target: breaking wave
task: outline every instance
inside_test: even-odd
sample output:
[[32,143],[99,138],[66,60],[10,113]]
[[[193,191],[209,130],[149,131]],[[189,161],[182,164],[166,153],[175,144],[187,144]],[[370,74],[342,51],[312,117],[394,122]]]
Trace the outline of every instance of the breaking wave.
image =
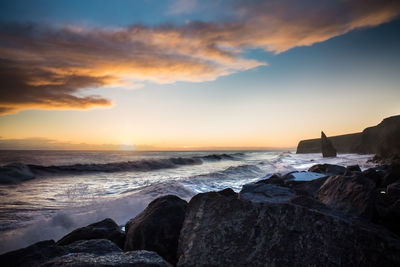
[[80,174],[98,172],[115,172],[132,171],[143,172],[164,169],[175,168],[188,165],[199,165],[206,161],[236,160],[238,157],[244,155],[241,153],[236,153],[232,154],[213,154],[202,156],[186,157],[176,157],[160,159],[149,159],[133,161],[117,162],[108,163],[80,164],[64,165],[46,166],[29,164],[25,165],[20,163],[14,163],[0,167],[0,183],[11,183],[32,179],[36,176],[42,176],[48,174]]

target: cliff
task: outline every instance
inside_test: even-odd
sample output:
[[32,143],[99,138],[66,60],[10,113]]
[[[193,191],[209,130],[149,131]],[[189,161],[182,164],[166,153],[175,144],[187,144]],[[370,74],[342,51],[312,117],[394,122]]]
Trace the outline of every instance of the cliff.
[[[400,157],[400,115],[383,119],[381,123],[376,126],[365,128],[362,133],[357,133],[335,136],[329,138],[332,142],[338,153],[352,153],[371,154],[375,154],[385,158]],[[321,138],[304,140],[299,142],[296,153],[321,153]]]

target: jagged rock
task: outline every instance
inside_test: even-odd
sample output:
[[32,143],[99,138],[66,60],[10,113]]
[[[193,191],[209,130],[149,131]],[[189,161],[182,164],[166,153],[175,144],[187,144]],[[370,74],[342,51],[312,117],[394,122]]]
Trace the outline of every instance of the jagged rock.
[[324,158],[325,157],[335,157],[337,156],[337,152],[332,143],[326,136],[322,130],[321,132],[321,150]]
[[328,177],[324,177],[309,181],[290,181],[290,180],[285,182],[285,186],[287,186],[291,188],[295,191],[297,195],[302,195],[309,196],[315,198],[319,197],[318,196],[320,187],[324,184],[327,178]]
[[386,193],[387,197],[391,203],[393,203],[400,199],[400,182],[396,182],[398,183],[389,184],[391,185],[387,186]]
[[109,253],[122,252],[122,250],[114,243],[109,240],[105,239],[94,239],[90,240],[80,240],[64,246],[68,251],[70,253],[89,253],[99,255],[104,255]]
[[314,165],[307,170],[310,172],[315,172],[323,174],[326,174],[327,176],[340,175],[344,175],[346,172],[346,168],[342,166],[330,164],[318,164]]
[[376,170],[375,168],[369,168],[363,172],[363,175],[371,180],[375,183],[376,187],[380,187],[382,183],[382,180],[384,176],[384,172]]
[[255,202],[261,202],[276,203],[285,202],[294,197],[296,193],[292,189],[272,184],[258,183],[250,183],[243,186],[241,191],[239,193],[239,198],[249,200]]
[[318,199],[323,203],[332,208],[343,212],[351,216],[362,217],[368,219],[372,219],[374,215],[375,195],[375,184],[369,179],[361,175],[356,174],[352,176],[335,176],[329,177],[321,187],[319,192]]
[[389,165],[383,178],[382,179],[381,187],[385,187],[400,180],[400,165],[396,164],[392,164],[390,165]]
[[360,165],[351,165],[346,167],[348,173],[349,172],[361,172],[361,170],[359,166]]
[[230,188],[225,188],[227,189],[224,189],[220,191],[218,191],[218,193],[225,196],[236,197],[239,195]]
[[77,267],[107,267],[111,266],[126,267],[130,266],[145,267],[173,267],[153,251],[148,251],[140,250],[138,251],[131,251],[123,253],[112,253],[104,255],[99,255],[87,253],[74,253],[55,258],[48,261],[39,265],[41,267],[54,267],[58,266]]
[[189,203],[185,219],[180,235],[178,252],[179,260],[177,266],[379,266],[398,266],[400,262],[400,242],[395,236],[381,228],[368,225],[360,225],[345,219],[327,214],[298,205],[283,203],[260,203],[225,197],[216,192],[195,195]]
[[265,179],[260,180],[254,183],[258,184],[270,184],[283,185],[284,183],[284,179],[279,175],[281,174],[273,174],[273,175],[266,179]]
[[125,227],[126,231],[126,240],[124,250],[149,250],[157,252],[161,256],[170,263],[174,264],[177,262],[176,255],[179,235],[184,218],[187,205],[187,202],[174,195],[168,195],[156,199],[150,203],[145,210],[134,218],[127,222]]
[[67,248],[61,247],[56,246],[54,240],[46,240],[34,244],[25,248],[20,249],[13,251],[0,255],[0,265],[9,267],[14,266],[24,266],[28,267],[35,266],[40,263],[52,258],[64,255],[69,252]]
[[56,244],[61,246],[70,244],[76,241],[82,240],[99,239],[107,239],[113,242],[122,249],[124,245],[125,234],[121,230],[119,226],[111,219],[107,218],[102,221],[91,224],[85,227],[79,228],[73,231],[65,236],[59,240]]
[[[376,126],[367,128],[361,133],[348,134],[328,138],[331,140],[338,152],[343,153],[377,154],[381,159],[399,159],[400,155],[400,115],[386,118],[379,124]],[[296,153],[316,153],[321,152],[321,138],[315,139],[301,140],[298,145]]]

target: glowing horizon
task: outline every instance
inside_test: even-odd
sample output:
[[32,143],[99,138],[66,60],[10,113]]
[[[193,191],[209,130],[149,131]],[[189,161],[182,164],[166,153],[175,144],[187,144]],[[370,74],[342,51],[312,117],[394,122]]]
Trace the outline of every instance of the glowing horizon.
[[111,2],[86,1],[82,3],[42,0],[32,3],[16,0],[1,3],[0,41],[0,148],[38,147],[67,149],[91,147],[95,149],[180,150],[219,148],[294,148],[301,139],[317,138],[322,129],[329,136],[358,132],[377,124],[386,117],[400,114],[400,2],[392,0],[375,1],[306,1],[298,2],[289,0],[243,1],[150,0],[133,2],[121,0]]

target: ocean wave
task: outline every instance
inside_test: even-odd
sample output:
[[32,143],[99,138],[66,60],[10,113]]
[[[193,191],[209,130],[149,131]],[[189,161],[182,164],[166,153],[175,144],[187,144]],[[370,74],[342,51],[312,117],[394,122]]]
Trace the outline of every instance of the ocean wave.
[[134,171],[143,172],[155,170],[174,168],[189,165],[199,165],[206,161],[235,160],[237,156],[242,155],[239,153],[231,154],[227,154],[213,154],[202,156],[186,157],[176,157],[161,159],[149,159],[133,161],[107,163],[101,164],[83,164],[61,165],[46,166],[30,164],[26,165],[19,163],[15,163],[0,167],[0,183],[10,183],[33,179],[35,175],[58,174],[74,174],[98,172],[113,172]]

